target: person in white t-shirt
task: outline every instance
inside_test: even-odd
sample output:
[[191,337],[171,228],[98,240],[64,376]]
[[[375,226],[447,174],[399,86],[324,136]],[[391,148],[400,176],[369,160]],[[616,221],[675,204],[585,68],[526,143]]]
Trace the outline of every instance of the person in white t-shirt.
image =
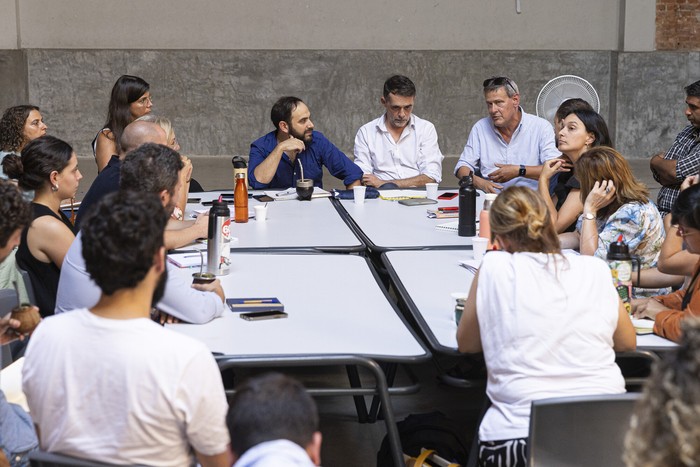
[[490,210],[491,240],[501,250],[487,253],[473,282],[457,332],[458,347],[461,352],[483,352],[488,374],[487,393],[492,405],[485,414],[479,429],[479,458],[482,466],[525,466],[530,407],[533,400],[564,396],[623,393],[625,389],[623,377],[615,362],[615,351],[635,350],[636,340],[634,328],[612,283],[609,269],[605,262],[594,257],[563,253],[546,204],[539,194],[527,187],[509,187],[498,195]]
[[362,180],[364,185],[378,187],[391,182],[399,188],[423,186],[427,183],[441,182],[443,156],[439,148],[437,132],[433,124],[412,114],[416,92],[415,84],[407,76],[395,75],[386,80],[380,100],[386,112],[378,118],[362,126],[356,135],[354,149],[355,162],[362,170],[364,174]]
[[315,403],[302,385],[298,381],[278,373],[268,373],[247,380],[236,388],[236,392],[232,399],[227,419],[236,467],[312,467],[320,464],[320,454],[322,435],[318,430],[319,420]]
[[164,230],[168,215],[157,194],[124,191],[110,194],[98,201],[82,228],[83,253],[88,273],[103,292],[95,307],[56,315],[42,321],[30,339],[23,371],[23,387],[43,450],[109,463],[172,466],[193,465],[195,458],[204,467],[227,467],[231,465],[228,433],[225,422],[227,403],[220,374],[215,360],[204,344],[162,327],[150,319],[151,307],[161,298],[166,278]]

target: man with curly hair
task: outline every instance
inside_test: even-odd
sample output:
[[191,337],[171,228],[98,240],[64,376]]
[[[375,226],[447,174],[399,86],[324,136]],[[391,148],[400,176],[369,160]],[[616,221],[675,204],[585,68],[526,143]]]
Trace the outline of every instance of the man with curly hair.
[[[15,153],[19,155],[23,147],[30,141],[46,134],[47,127],[43,121],[39,107],[31,105],[21,105],[6,109],[0,121],[0,163],[7,154]],[[0,178],[7,178],[2,169],[0,164]]]
[[232,463],[225,420],[227,403],[219,370],[211,353],[205,345],[189,337],[163,328],[149,319],[152,307],[162,296],[166,278],[164,231],[168,215],[158,194],[121,191],[106,196],[96,204],[82,228],[83,254],[88,272],[103,292],[96,305],[55,316],[42,322],[35,331],[27,350],[23,371],[23,386],[43,450],[109,463],[172,466],[194,465],[194,457],[204,467],[228,467]]
[[29,301],[22,277],[16,267],[15,254],[16,248],[19,243],[23,227],[30,222],[30,209],[29,204],[23,198],[16,185],[6,180],[0,180],[0,289],[13,288],[16,282],[20,293],[20,299],[23,303]]

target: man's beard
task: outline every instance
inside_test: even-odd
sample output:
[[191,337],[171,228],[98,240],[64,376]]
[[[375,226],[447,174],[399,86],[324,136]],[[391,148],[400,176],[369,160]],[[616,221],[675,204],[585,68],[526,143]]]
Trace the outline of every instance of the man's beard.
[[313,137],[312,133],[306,134],[297,132],[290,126],[290,135],[296,138],[301,140],[305,143],[311,143],[313,138]]
[[155,288],[153,294],[151,307],[155,308],[162,298],[163,298],[167,281],[168,275],[168,270],[166,265],[163,271]]

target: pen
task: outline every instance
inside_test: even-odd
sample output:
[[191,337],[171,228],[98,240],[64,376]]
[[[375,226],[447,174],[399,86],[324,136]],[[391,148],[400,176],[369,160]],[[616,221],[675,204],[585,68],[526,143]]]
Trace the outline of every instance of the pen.
[[244,300],[240,303],[247,304],[266,303],[273,303],[273,300],[271,299],[263,299],[259,300]]

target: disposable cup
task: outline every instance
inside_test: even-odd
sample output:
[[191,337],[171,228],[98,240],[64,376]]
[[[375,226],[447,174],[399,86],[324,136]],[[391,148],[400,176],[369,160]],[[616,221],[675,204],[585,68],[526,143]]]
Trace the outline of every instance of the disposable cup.
[[437,200],[438,192],[438,183],[426,183],[425,188],[426,186],[426,197],[429,199]]
[[473,255],[474,260],[481,260],[486,252],[489,239],[481,237],[473,237],[472,239]]
[[255,217],[256,221],[260,222],[261,221],[266,221],[267,215],[267,206],[261,205],[256,205],[255,207],[254,205]]
[[354,186],[353,189],[354,200],[355,204],[363,204],[365,200],[366,187],[364,186]]

